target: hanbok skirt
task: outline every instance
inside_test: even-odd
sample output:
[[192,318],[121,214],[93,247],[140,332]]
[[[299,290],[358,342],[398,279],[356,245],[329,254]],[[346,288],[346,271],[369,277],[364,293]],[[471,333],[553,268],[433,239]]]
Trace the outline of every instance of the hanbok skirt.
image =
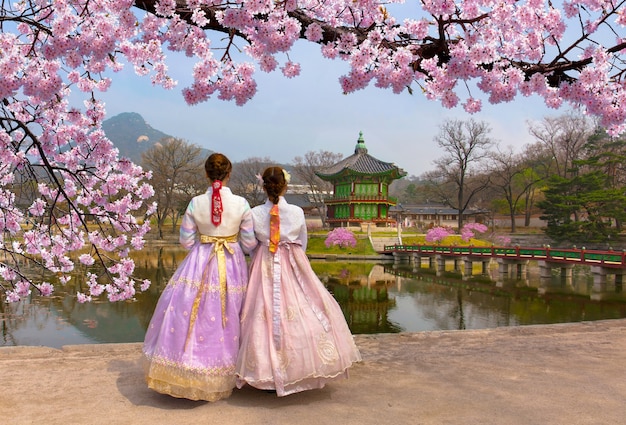
[[281,243],[273,256],[266,245],[260,245],[252,260],[250,271],[250,279],[241,316],[242,331],[240,351],[236,369],[238,388],[243,387],[246,383],[258,389],[275,390],[279,397],[310,389],[322,388],[331,379],[347,377],[347,371],[353,362],[361,361],[361,357],[340,307],[313,271],[304,251],[300,245]]
[[[230,243],[232,253],[225,250],[226,292],[220,283],[218,262],[213,243],[205,244],[196,243],[172,277],[160,297],[147,330],[143,348],[145,372],[148,387],[158,392],[181,398],[214,401],[230,396],[235,385],[235,368],[240,340],[240,313],[248,279],[247,263],[238,243]],[[225,310],[221,309],[224,301]]]

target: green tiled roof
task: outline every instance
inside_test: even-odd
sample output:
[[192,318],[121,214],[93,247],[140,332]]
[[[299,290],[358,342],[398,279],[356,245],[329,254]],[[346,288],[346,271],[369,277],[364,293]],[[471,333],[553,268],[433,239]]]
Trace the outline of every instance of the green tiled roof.
[[331,166],[316,171],[316,175],[325,180],[332,180],[336,175],[347,173],[354,173],[366,175],[379,175],[388,174],[394,178],[400,178],[408,174],[393,163],[381,161],[368,154],[361,132],[353,155],[346,158]]

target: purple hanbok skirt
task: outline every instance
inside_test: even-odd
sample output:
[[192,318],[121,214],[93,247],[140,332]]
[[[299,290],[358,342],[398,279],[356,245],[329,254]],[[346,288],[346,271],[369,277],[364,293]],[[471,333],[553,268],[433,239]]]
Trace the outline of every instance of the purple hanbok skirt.
[[[161,295],[148,328],[143,347],[146,378],[149,387],[158,392],[186,399],[214,401],[228,397],[235,386],[235,367],[239,348],[240,326],[239,316],[248,279],[247,264],[243,253],[238,243],[229,243],[232,252],[224,250],[227,282],[225,296],[221,296],[218,262],[213,243],[204,244],[196,243],[176,271]],[[222,310],[222,298],[225,297],[225,311]]]

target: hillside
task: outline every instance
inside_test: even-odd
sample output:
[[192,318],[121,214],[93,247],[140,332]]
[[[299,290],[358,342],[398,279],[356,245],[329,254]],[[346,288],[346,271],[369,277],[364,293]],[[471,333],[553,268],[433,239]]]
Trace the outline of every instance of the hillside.
[[115,145],[119,150],[121,157],[127,157],[136,163],[141,163],[141,154],[151,148],[155,143],[164,138],[174,137],[155,129],[148,124],[139,113],[127,112],[119,114],[108,119],[103,122],[102,126],[106,135]]

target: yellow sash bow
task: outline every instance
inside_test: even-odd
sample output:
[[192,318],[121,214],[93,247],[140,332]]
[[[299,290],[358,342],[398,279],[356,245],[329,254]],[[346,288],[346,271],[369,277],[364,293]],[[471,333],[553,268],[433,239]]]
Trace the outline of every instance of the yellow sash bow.
[[217,260],[220,291],[220,295],[222,318],[222,326],[225,327],[227,319],[226,310],[227,274],[225,252],[225,248],[229,253],[233,254],[234,250],[228,243],[236,243],[238,239],[238,234],[226,237],[218,236],[200,235],[200,242],[204,244],[209,243],[214,244],[211,254],[204,269],[202,279],[202,283],[194,300],[191,313],[190,322],[187,338],[185,345],[186,346],[191,334],[194,325],[197,318],[198,310],[201,298],[209,283],[207,282],[208,278],[207,274],[208,270],[208,265],[212,257],[216,254]]

